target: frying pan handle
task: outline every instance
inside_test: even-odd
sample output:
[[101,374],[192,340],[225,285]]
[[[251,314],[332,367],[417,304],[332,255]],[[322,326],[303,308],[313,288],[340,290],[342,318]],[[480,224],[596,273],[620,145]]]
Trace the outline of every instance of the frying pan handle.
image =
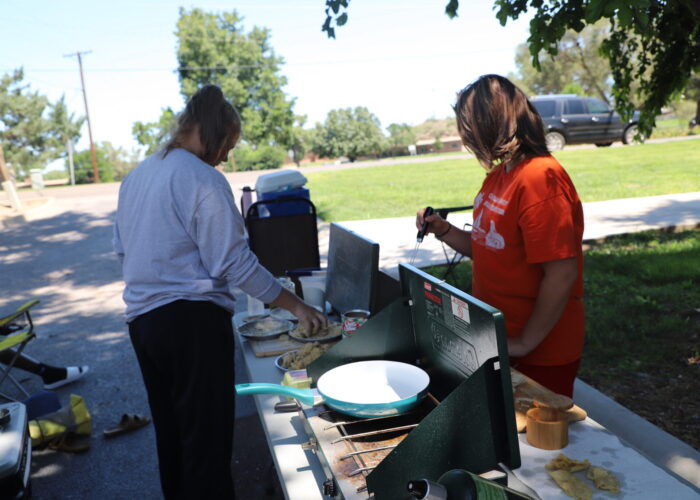
[[245,384],[236,384],[235,389],[237,394],[242,395],[267,394],[276,394],[291,397],[309,406],[313,406],[315,401],[314,393],[308,389],[300,389],[278,384],[262,383],[249,383]]

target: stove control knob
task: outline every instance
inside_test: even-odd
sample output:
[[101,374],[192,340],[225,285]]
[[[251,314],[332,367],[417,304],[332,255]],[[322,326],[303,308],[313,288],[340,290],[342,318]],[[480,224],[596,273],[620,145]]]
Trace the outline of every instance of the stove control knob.
[[316,452],[318,448],[318,444],[317,440],[313,437],[311,437],[308,442],[302,444],[301,446],[303,450],[309,450],[315,452]]
[[333,479],[327,479],[323,484],[323,495],[327,496],[334,497],[337,495],[337,487]]

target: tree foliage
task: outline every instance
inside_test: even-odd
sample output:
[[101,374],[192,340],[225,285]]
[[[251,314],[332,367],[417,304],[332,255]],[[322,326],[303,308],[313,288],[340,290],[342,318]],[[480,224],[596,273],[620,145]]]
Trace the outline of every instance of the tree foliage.
[[290,131],[291,136],[290,141],[290,145],[291,159],[295,162],[297,166],[300,166],[301,161],[310,148],[312,131],[302,128],[306,122],[307,118],[306,114],[300,116],[296,116],[294,125]]
[[[113,146],[109,141],[95,143],[95,154],[99,177],[101,182],[111,182],[118,181],[124,178],[129,171],[136,165],[137,159],[135,154],[130,154],[122,148]],[[89,149],[74,153],[73,157],[75,180],[76,184],[94,183],[94,173]],[[66,160],[65,169],[69,174],[69,162]]]
[[156,122],[147,123],[139,122],[135,122],[132,127],[132,134],[138,143],[146,147],[145,155],[149,155],[159,150],[164,146],[176,124],[176,113],[169,107],[162,109],[160,119]]
[[69,113],[63,96],[53,104],[47,97],[31,90],[28,85],[23,83],[24,76],[22,68],[11,73],[4,75],[0,80],[0,140],[3,146],[6,163],[12,168],[17,176],[24,177],[28,175],[31,169],[42,169],[50,162],[65,154],[67,140],[75,141],[79,139],[84,118]]
[[312,150],[321,157],[338,157],[345,156],[351,161],[355,161],[359,157],[380,154],[383,149],[385,138],[382,133],[379,120],[365,107],[331,110],[323,124],[316,124],[312,140]]
[[[615,107],[625,117],[631,116],[635,106],[635,99],[641,103],[640,129],[645,136],[649,134],[662,107],[685,89],[692,73],[700,71],[700,0],[587,0],[495,0],[496,17],[502,25],[530,11],[535,12],[530,24],[530,35],[527,42],[534,67],[541,70],[540,55],[543,51],[554,56],[558,55],[560,41],[569,29],[579,33],[586,26],[605,19],[610,22],[610,36],[601,43],[601,54],[609,61],[614,83],[611,92],[615,100]],[[339,27],[339,20],[347,21],[347,1],[326,0],[326,22],[321,29],[334,38],[333,19]],[[460,0],[448,0],[445,13],[451,18],[457,15]]]
[[496,0],[497,17],[502,25],[533,8],[535,13],[530,25],[529,49],[534,67],[540,68],[539,53],[543,51],[556,56],[559,41],[569,29],[579,32],[587,25],[606,19],[611,23],[610,36],[601,43],[601,53],[609,61],[614,81],[612,92],[617,110],[626,118],[634,111],[635,93],[641,104],[640,129],[644,135],[650,134],[662,107],[685,88],[693,71],[700,70],[700,2],[693,0],[637,0],[633,2],[618,0],[591,0],[587,2],[552,0],[540,0],[528,2],[524,0]]
[[[197,8],[189,10],[181,9],[176,29],[178,69],[181,93],[186,100],[205,84],[210,83],[220,86],[224,94],[237,108],[241,114],[243,122],[243,140],[255,147],[265,145],[277,145],[286,150],[292,145],[294,116],[293,109],[294,100],[287,97],[283,90],[288,80],[279,72],[284,60],[275,54],[270,43],[270,33],[268,29],[256,27],[246,33],[242,24],[242,18],[235,12],[210,13]],[[150,151],[157,147],[169,133],[174,120],[171,109],[165,109],[160,119],[154,123],[135,123],[132,132],[136,139]]]
[[557,56],[552,56],[541,50],[539,55],[540,67],[539,72],[531,63],[531,58],[527,42],[517,46],[515,59],[518,74],[509,76],[528,94],[573,93],[599,97],[610,104],[612,77],[609,62],[599,52],[602,41],[609,35],[610,25],[606,20],[593,25],[587,26],[579,33],[569,29],[559,41]]
[[253,148],[250,145],[244,144],[235,149],[233,153],[235,161],[234,169],[237,171],[261,170],[272,169],[280,167],[284,161],[286,154],[285,150],[279,146],[263,145]]
[[390,125],[386,128],[389,133],[389,137],[387,140],[388,152],[393,155],[400,154],[408,154],[408,146],[416,143],[416,135],[412,127],[406,123],[398,124],[395,123]]

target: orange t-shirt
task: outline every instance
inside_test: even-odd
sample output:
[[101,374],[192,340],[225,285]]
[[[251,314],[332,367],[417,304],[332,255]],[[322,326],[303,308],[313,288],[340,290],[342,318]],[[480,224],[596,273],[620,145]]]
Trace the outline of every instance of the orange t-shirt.
[[559,365],[572,362],[580,358],[584,340],[583,271],[582,240],[584,223],[582,206],[572,182],[562,166],[551,155],[525,160],[508,172],[500,166],[488,174],[474,202],[474,222],[472,232],[472,249],[473,269],[472,292],[474,296],[503,312],[508,336],[515,337],[520,335],[532,312],[543,275],[540,263],[573,257],[577,258],[579,273],[562,317],[542,342],[530,353],[519,360],[525,363],[537,365]]

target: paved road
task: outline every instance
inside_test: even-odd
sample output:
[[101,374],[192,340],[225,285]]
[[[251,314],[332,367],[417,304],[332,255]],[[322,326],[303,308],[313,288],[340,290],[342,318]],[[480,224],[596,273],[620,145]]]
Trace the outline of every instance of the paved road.
[[[75,455],[49,450],[33,452],[32,475],[34,499],[161,499],[152,426],[110,440],[102,438],[102,430],[117,421],[123,412],[150,414],[139,368],[132,350],[123,316],[121,270],[111,248],[112,221],[116,207],[116,184],[87,188],[66,188],[49,204],[31,213],[29,222],[0,229],[0,266],[2,290],[0,311],[9,311],[29,299],[38,298],[42,301],[35,309],[36,328],[39,338],[29,345],[26,352],[36,358],[59,365],[90,364],[90,372],[84,379],[58,390],[62,402],[66,404],[71,393],[83,396],[94,419],[94,427],[91,450],[84,454]],[[235,454],[236,488],[240,498],[271,499],[281,498],[269,454],[251,398],[245,398],[237,407]],[[41,389],[39,377],[28,375],[23,378],[30,392]],[[236,377],[238,382],[245,382],[242,364],[238,363]]]

